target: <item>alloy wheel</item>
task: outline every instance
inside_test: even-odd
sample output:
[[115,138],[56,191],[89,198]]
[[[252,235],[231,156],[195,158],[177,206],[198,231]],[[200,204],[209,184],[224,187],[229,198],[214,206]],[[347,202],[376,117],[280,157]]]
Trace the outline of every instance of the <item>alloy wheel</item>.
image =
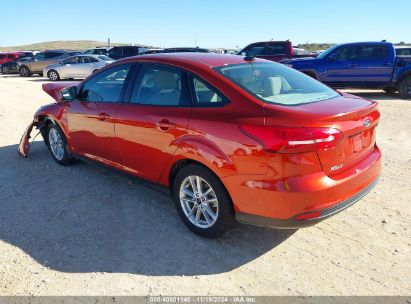
[[190,221],[191,223],[200,228],[208,228],[214,225],[218,217],[219,210],[217,197],[215,192],[208,182],[199,176],[192,175],[185,178],[181,184],[179,196],[181,206],[185,215]]
[[54,81],[55,81],[58,79],[58,75],[57,72],[53,71],[52,71],[50,72],[49,73],[49,78]]
[[55,158],[60,161],[64,158],[64,153],[65,153],[63,141],[60,133],[56,128],[52,127],[49,131],[48,137],[50,146],[50,148]]

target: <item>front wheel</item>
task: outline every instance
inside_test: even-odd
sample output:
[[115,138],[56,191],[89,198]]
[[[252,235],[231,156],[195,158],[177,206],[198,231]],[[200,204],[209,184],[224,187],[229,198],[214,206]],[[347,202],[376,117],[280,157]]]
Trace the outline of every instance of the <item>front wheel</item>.
[[55,70],[51,70],[47,73],[49,74],[47,75],[50,80],[54,81],[58,81],[60,78],[60,77],[57,71]]
[[8,74],[8,68],[6,67],[2,67],[1,71],[3,75],[4,73],[4,75]]
[[27,77],[31,75],[31,73],[29,69],[26,67],[24,66],[19,69],[19,73],[21,77]]
[[182,168],[177,174],[174,180],[173,187],[173,196],[177,210],[183,222],[187,225],[189,229],[198,234],[206,237],[215,238],[220,236],[227,231],[233,222],[234,214],[231,199],[220,180],[209,170],[199,165],[192,164]]
[[48,146],[54,159],[57,163],[61,165],[66,166],[72,163],[74,159],[70,155],[68,151],[67,144],[64,134],[60,128],[56,125],[50,124],[48,128],[47,133]]
[[405,78],[400,82],[398,90],[399,92],[400,97],[404,99],[411,99],[411,76],[409,76]]

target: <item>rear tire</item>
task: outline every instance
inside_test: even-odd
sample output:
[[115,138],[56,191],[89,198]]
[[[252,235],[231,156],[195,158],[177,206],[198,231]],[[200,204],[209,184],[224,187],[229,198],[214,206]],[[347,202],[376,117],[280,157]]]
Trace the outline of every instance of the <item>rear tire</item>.
[[7,75],[8,73],[8,68],[6,67],[2,67],[1,72],[3,73],[1,74]]
[[21,68],[20,66],[19,73],[21,77],[27,77],[31,76],[31,72],[26,66],[22,66]]
[[397,92],[399,90],[395,87],[384,87],[383,90],[384,91],[388,94],[392,94]]
[[398,87],[398,91],[401,98],[406,99],[411,99],[411,76],[408,76],[401,81]]
[[60,127],[52,123],[50,123],[47,128],[47,135],[48,147],[51,153],[54,160],[60,165],[67,166],[73,163],[74,159],[70,154],[68,148],[67,142],[65,138],[64,134]]
[[52,70],[49,71],[47,76],[48,76],[49,79],[53,81],[57,81],[60,80],[60,76],[57,71],[52,69]]
[[[188,228],[195,233],[205,237],[214,238],[218,237],[226,232],[234,221],[234,213],[231,198],[220,180],[208,169],[199,165],[191,164],[184,167],[178,171],[173,183],[173,198],[179,215]],[[200,185],[200,190],[198,191],[198,185]]]

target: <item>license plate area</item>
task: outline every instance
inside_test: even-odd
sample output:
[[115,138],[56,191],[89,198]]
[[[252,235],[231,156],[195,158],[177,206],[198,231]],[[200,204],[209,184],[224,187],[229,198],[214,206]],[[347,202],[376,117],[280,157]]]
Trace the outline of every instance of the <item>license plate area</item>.
[[353,151],[353,153],[357,153],[361,151],[365,148],[363,138],[363,134],[361,131],[361,133],[351,136],[350,139],[352,145]]

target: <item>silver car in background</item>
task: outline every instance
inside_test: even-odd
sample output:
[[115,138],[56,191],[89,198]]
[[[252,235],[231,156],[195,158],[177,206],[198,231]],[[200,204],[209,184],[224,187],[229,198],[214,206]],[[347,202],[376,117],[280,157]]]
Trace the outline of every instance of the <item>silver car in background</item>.
[[113,62],[114,60],[104,55],[77,55],[68,58],[59,62],[59,63],[46,66],[43,71],[43,75],[48,77],[51,81],[57,81],[61,79],[83,79],[87,77],[97,70]]

